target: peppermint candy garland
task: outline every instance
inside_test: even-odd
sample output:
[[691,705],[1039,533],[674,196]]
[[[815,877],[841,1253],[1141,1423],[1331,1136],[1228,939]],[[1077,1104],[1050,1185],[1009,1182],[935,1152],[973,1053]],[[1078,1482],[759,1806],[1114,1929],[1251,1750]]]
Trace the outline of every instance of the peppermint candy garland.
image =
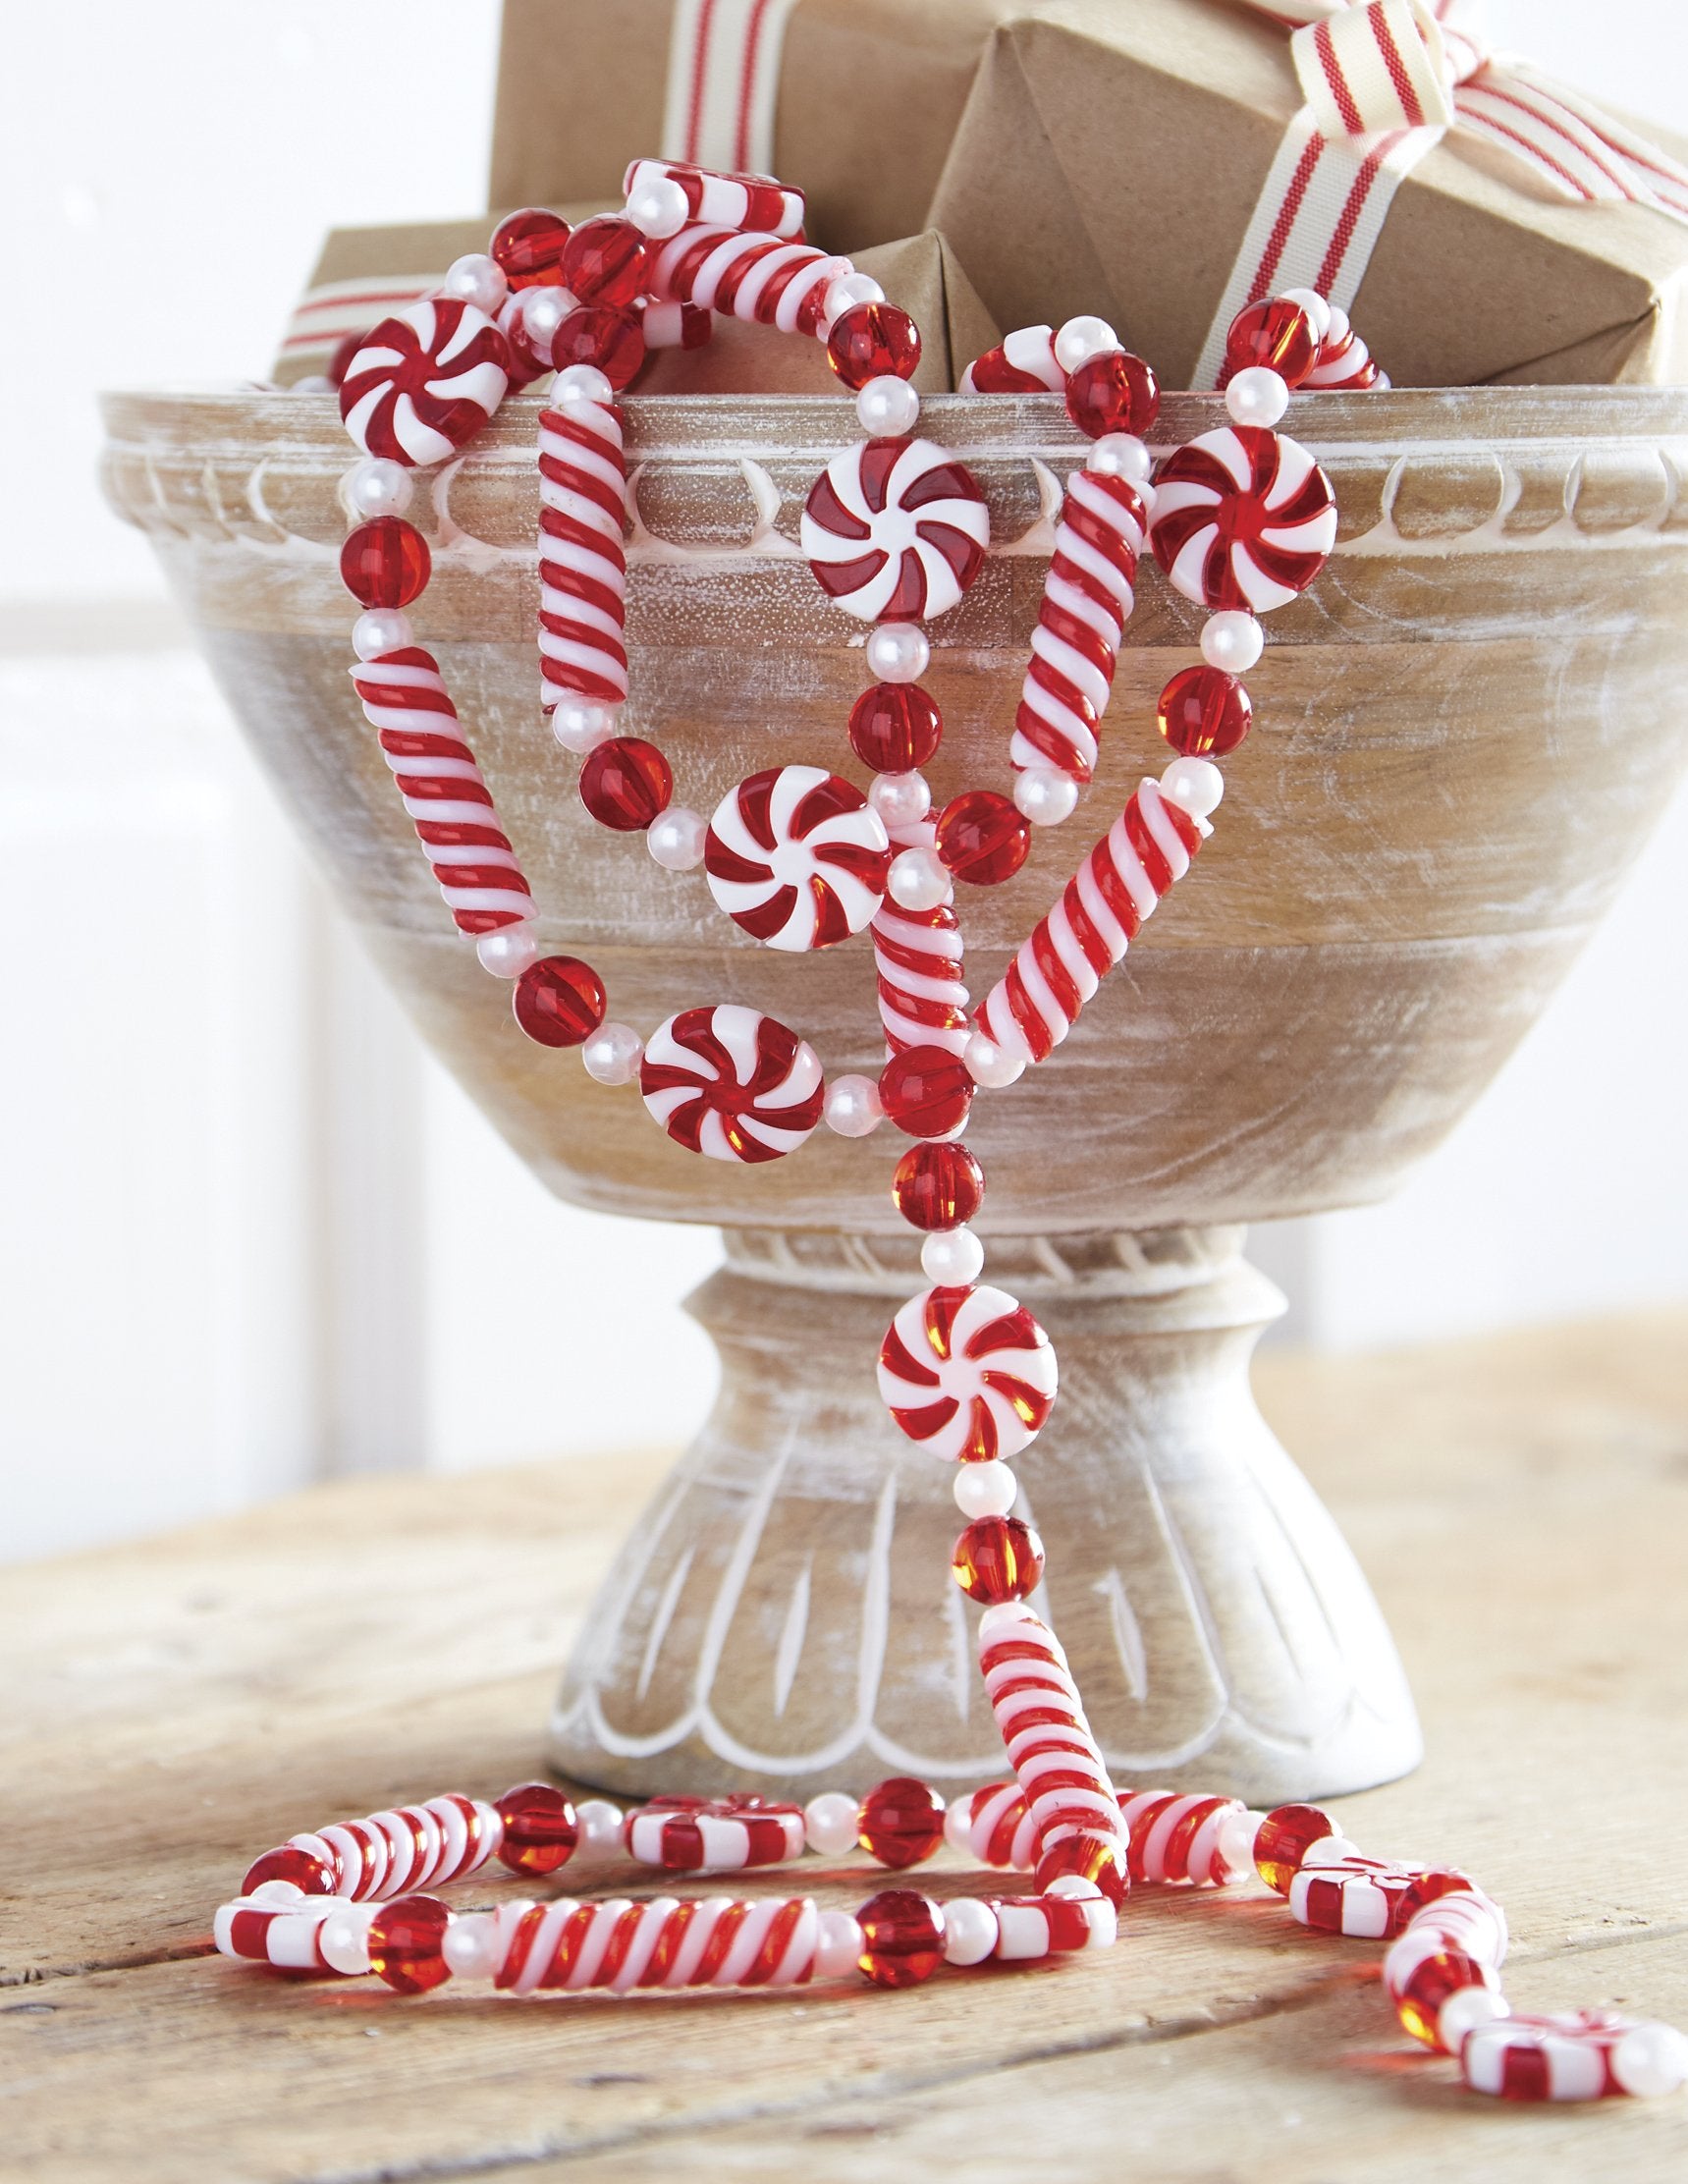
[[1232,426],[1202,435],[1175,453],[1159,470],[1149,543],[1174,590],[1211,609],[1264,612],[1287,603],[1313,583],[1329,556],[1336,536],[1336,509],[1329,479],[1305,449],[1287,437],[1260,427]]
[[735,1004],[686,1010],[667,1019],[645,1045],[638,1081],[647,1110],[679,1145],[710,1158],[755,1165],[779,1158],[802,1145],[820,1121],[823,1102],[822,1067],[813,1048],[777,1019]]
[[713,899],[740,927],[775,950],[800,952],[837,945],[869,925],[884,899],[892,846],[883,821],[853,786],[818,767],[789,766],[752,775],[722,800],[712,819],[704,847],[704,865]]
[[928,440],[872,439],[834,458],[807,497],[799,541],[819,583],[834,603],[860,620],[903,622],[942,615],[954,606],[980,573],[989,537],[989,520],[982,494],[966,467]]
[[1004,1290],[982,1284],[964,1287],[935,1286],[910,1299],[896,1315],[881,1349],[879,1377],[882,1395],[898,1429],[942,1458],[981,1462],[1009,1457],[1029,1446],[1049,1417],[1059,1380],[1055,1353],[1037,1320]]
[[424,300],[377,325],[350,361],[340,391],[341,413],[354,442],[370,456],[428,465],[446,460],[484,427],[505,397],[511,362],[508,345],[492,320],[468,302],[450,297]]

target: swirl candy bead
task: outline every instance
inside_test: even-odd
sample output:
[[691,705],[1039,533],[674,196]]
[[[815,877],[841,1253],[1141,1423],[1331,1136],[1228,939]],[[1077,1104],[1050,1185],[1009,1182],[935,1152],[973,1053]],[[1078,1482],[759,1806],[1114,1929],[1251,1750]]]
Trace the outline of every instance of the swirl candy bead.
[[883,438],[850,447],[834,458],[809,493],[800,525],[800,546],[821,588],[844,610],[864,621],[907,621],[939,616],[953,608],[979,574],[989,537],[989,521],[983,496],[971,473],[946,451],[923,439]]
[[360,664],[350,672],[365,715],[372,726],[453,917],[461,930],[475,937],[537,915],[537,909],[462,728],[434,657],[420,647],[406,647]]
[[719,906],[748,933],[778,951],[800,952],[833,946],[866,927],[883,901],[892,851],[885,824],[855,787],[819,767],[789,766],[752,775],[721,801],[710,824],[702,854],[710,891]]
[[421,466],[445,461],[485,426],[503,400],[508,383],[511,356],[504,337],[486,314],[459,299],[443,297],[423,300],[374,326],[349,363],[340,392],[341,414],[354,443],[367,454]]
[[1034,1317],[1006,1292],[987,1284],[968,1287],[934,1286],[914,1296],[898,1311],[882,1346],[878,1377],[882,1395],[899,1429],[939,1457],[983,1462],[1011,1456],[1029,1445],[1046,1422],[1057,1392],[1058,1370],[1054,1349]]
[[1286,603],[1313,583],[1335,542],[1337,516],[1331,480],[1298,442],[1264,427],[1231,425],[1202,435],[1174,452],[1159,469],[1148,540],[1171,584],[1185,597],[1213,609],[1263,612]]
[[666,1020],[647,1042],[640,1065],[640,1088],[648,1111],[678,1144],[710,1158],[755,1164],[782,1157],[804,1142],[821,1120],[824,1093],[821,1065],[812,1048],[776,1019],[735,1004],[687,1010]]
[[549,712],[566,693],[609,706],[622,703],[628,692],[625,640],[626,561],[623,540],[626,510],[626,477],[621,420],[613,403],[573,401],[566,409],[550,408],[541,412],[539,434],[540,519],[539,532],[541,702]]
[[1048,1627],[1022,1603],[1014,1602],[988,1611],[978,1625],[979,1659],[988,1697],[1031,1819],[1037,1860],[1060,1840],[1075,1834],[1099,1834],[1123,1839],[1125,1831],[1116,1795],[1086,1717],[1062,1648]]
[[1008,757],[1016,769],[1051,764],[1080,783],[1090,780],[1098,754],[1097,726],[1109,703],[1117,651],[1134,603],[1133,585],[1147,519],[1143,496],[1125,478],[1079,469],[1068,480],[1018,706]]

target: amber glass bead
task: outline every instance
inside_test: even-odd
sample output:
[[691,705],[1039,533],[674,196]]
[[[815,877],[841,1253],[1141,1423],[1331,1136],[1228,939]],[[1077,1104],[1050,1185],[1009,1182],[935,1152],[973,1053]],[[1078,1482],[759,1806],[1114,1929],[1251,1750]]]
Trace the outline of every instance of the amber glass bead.
[[565,956],[543,957],[526,968],[515,984],[513,1004],[517,1021],[525,1034],[540,1044],[559,1049],[582,1044],[605,1019],[606,991],[597,973],[581,959]]
[[933,1855],[943,1841],[946,1811],[945,1800],[928,1784],[914,1777],[894,1777],[881,1783],[867,1793],[857,1815],[857,1839],[861,1847],[884,1866],[899,1870],[917,1865]]
[[1255,1865],[1262,1880],[1280,1895],[1286,1895],[1308,1848],[1317,1841],[1340,1833],[1334,1822],[1322,1809],[1309,1805],[1295,1804],[1277,1808],[1268,1814],[1257,1830],[1254,1849]]
[[602,370],[616,392],[626,389],[645,361],[646,346],[640,326],[625,312],[590,304],[572,311],[558,327],[552,343],[552,362],[559,371],[580,363]]
[[916,1044],[889,1060],[881,1073],[878,1087],[884,1115],[907,1135],[924,1139],[948,1137],[965,1124],[975,1088],[972,1076],[960,1059],[934,1044]]
[[512,291],[541,285],[563,285],[563,256],[571,234],[569,225],[553,212],[540,208],[527,208],[512,213],[494,233],[488,252],[504,273]]
[[371,1969],[388,1985],[402,1993],[420,1993],[441,1985],[450,1975],[442,1950],[443,1938],[454,1915],[441,1900],[424,1894],[407,1895],[381,1905],[368,1928],[368,1949]]
[[1141,358],[1121,351],[1106,351],[1090,357],[1067,377],[1065,399],[1068,414],[1077,429],[1092,439],[1118,432],[1141,436],[1152,424],[1159,410],[1160,391],[1154,370]]
[[875,772],[903,773],[924,765],[937,752],[942,737],[942,718],[938,706],[918,684],[877,683],[860,693],[851,711],[848,727],[849,739],[857,756]]
[[415,601],[427,584],[431,571],[431,555],[425,539],[411,524],[398,517],[379,517],[361,524],[345,539],[340,558],[341,575],[348,590],[366,608],[397,609]]
[[945,808],[937,821],[935,846],[939,855],[955,880],[982,886],[998,885],[1018,873],[1030,849],[1031,824],[1008,798],[994,791],[974,791],[955,797]]
[[900,1159],[893,1179],[893,1198],[899,1215],[913,1227],[927,1232],[951,1230],[971,1221],[983,1203],[985,1173],[975,1157],[963,1143],[925,1141],[912,1146]]
[[513,1786],[498,1800],[497,1809],[503,1823],[503,1836],[498,1855],[501,1862],[512,1871],[542,1877],[558,1870],[572,1856],[579,1839],[579,1825],[575,1809],[566,1795],[553,1784],[535,1781]]
[[1127,1856],[1118,1840],[1108,1835],[1081,1833],[1062,1838],[1042,1855],[1035,1869],[1034,1886],[1037,1893],[1044,1894],[1053,1881],[1065,1875],[1075,1875],[1095,1884],[1116,1908],[1123,1904],[1130,1885]]
[[1438,2029],[1441,2010],[1452,1994],[1474,1987],[1498,1990],[1497,1974],[1461,1950],[1450,1948],[1424,1957],[1412,1970],[1393,1998],[1402,2028],[1414,2039],[1435,2049],[1442,2047]]
[[864,1938],[858,1967],[872,1984],[889,1988],[908,1987],[930,1978],[944,1958],[945,1933],[941,1911],[932,1900],[914,1890],[889,1889],[874,1895],[856,1914]]
[[1209,757],[1225,754],[1238,746],[1250,731],[1253,707],[1245,687],[1235,676],[1206,664],[1182,670],[1169,681],[1160,696],[1156,725],[1171,747],[1181,755]]
[[1299,385],[1316,362],[1320,344],[1311,319],[1302,306],[1290,300],[1268,299],[1247,305],[1232,321],[1225,340],[1225,378],[1248,368],[1263,367],[1276,371],[1291,387]]
[[587,811],[603,826],[622,832],[643,831],[668,806],[672,793],[672,771],[659,748],[639,738],[616,737],[599,744],[587,755],[580,774],[579,793]]
[[329,1865],[317,1854],[291,1843],[264,1853],[247,1869],[242,1884],[242,1894],[249,1894],[264,1882],[279,1880],[294,1884],[306,1894],[328,1895],[336,1893],[335,1877]]
[[827,352],[830,367],[846,386],[856,391],[878,376],[912,377],[921,354],[921,336],[912,318],[898,306],[884,301],[855,303],[841,313],[828,331]]
[[1038,1585],[1045,1565],[1040,1537],[1018,1517],[987,1516],[970,1523],[955,1541],[952,1563],[953,1577],[967,1596],[983,1605],[996,1605],[1030,1594]]
[[644,234],[625,218],[606,216],[587,220],[572,230],[565,246],[562,261],[563,283],[583,302],[619,308],[631,304],[647,285],[648,249]]

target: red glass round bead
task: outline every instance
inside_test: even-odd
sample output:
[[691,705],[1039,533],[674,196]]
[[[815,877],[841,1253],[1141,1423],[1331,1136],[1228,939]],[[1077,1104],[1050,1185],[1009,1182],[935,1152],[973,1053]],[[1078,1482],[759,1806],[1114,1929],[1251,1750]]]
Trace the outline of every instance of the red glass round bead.
[[504,273],[512,291],[542,285],[558,286],[563,284],[563,257],[572,230],[557,214],[542,208],[525,208],[513,213],[495,230],[488,252]]
[[341,575],[348,590],[366,608],[402,608],[420,596],[431,574],[431,555],[425,539],[414,526],[398,517],[380,517],[360,524],[347,537],[340,555]]
[[1399,2021],[1408,2035],[1433,2049],[1443,2050],[1440,2030],[1441,2010],[1453,1994],[1477,1988],[1498,1993],[1499,1983],[1496,1972],[1456,1947],[1448,1947],[1426,1955],[1418,1962],[1393,1995]]
[[536,1781],[515,1785],[498,1800],[497,1807],[504,1827],[498,1858],[511,1871],[539,1876],[557,1871],[572,1856],[579,1839],[579,1822],[573,1805],[555,1784]]
[[583,302],[617,308],[631,304],[646,286],[649,254],[645,235],[628,220],[602,215],[579,224],[570,236],[563,251],[562,268],[564,283]]
[[370,1924],[367,1938],[371,1969],[389,1986],[402,1993],[421,1993],[443,1984],[451,1976],[443,1954],[443,1938],[454,1916],[442,1900],[423,1894],[402,1896],[380,1906]]
[[1450,1894],[1476,1891],[1477,1885],[1470,1877],[1453,1869],[1430,1869],[1410,1883],[1395,1901],[1391,1931],[1397,1933],[1403,1930],[1413,1917],[1430,1903]]
[[951,1230],[972,1220],[982,1204],[985,1182],[983,1168],[965,1145],[958,1142],[926,1142],[914,1144],[901,1158],[895,1173],[892,1189],[897,1211],[913,1227],[925,1231]]
[[943,1841],[946,1812],[945,1801],[930,1785],[914,1777],[894,1777],[879,1784],[864,1797],[858,1814],[857,1838],[861,1847],[884,1866],[895,1869],[913,1867],[931,1857]]
[[1034,1871],[1034,1890],[1044,1894],[1054,1879],[1074,1874],[1095,1884],[1116,1908],[1123,1904],[1130,1885],[1127,1855],[1116,1837],[1094,1833],[1079,1833],[1062,1838],[1041,1856]]
[[643,831],[668,806],[672,793],[672,770],[659,748],[639,738],[615,737],[595,746],[583,763],[579,785],[580,798],[593,818],[606,827],[623,832]]
[[1334,1822],[1322,1809],[1309,1805],[1295,1804],[1275,1809],[1266,1816],[1256,1833],[1254,1859],[1260,1878],[1279,1894],[1286,1895],[1308,1848],[1323,1838],[1339,1834]]
[[1241,681],[1227,672],[1205,664],[1184,669],[1168,681],[1157,707],[1157,726],[1170,746],[1181,755],[1205,756],[1224,755],[1238,746],[1250,731],[1253,705]]
[[1143,435],[1158,414],[1160,392],[1155,372],[1142,358],[1116,349],[1093,355],[1068,376],[1065,394],[1066,410],[1075,427],[1092,439],[1116,432]]
[[1245,368],[1264,367],[1276,371],[1292,387],[1299,385],[1316,362],[1320,344],[1311,319],[1302,306],[1290,300],[1268,299],[1247,305],[1232,321],[1225,340],[1225,379]]
[[335,1877],[330,1867],[319,1855],[295,1844],[285,1844],[260,1856],[247,1870],[242,1883],[242,1894],[249,1894],[264,1882],[280,1880],[297,1884],[306,1895],[330,1895],[336,1892]]
[[923,766],[937,751],[944,732],[940,710],[926,691],[915,684],[877,683],[864,690],[852,706],[848,727],[849,739],[857,756],[875,772],[901,773]]
[[904,1988],[930,1978],[944,1958],[945,1938],[942,1914],[933,1900],[909,1888],[883,1890],[861,1906],[856,1915],[862,1931],[863,1944],[857,1964],[870,1983],[887,1988]]
[[624,312],[591,304],[572,311],[557,328],[551,351],[553,366],[560,371],[577,363],[601,369],[618,393],[627,387],[644,363],[647,352],[640,325]]
[[952,1567],[955,1580],[968,1597],[987,1606],[1023,1598],[1036,1589],[1044,1569],[1044,1552],[1038,1535],[1019,1518],[988,1515],[969,1524],[954,1543]]
[[346,337],[336,347],[325,370],[325,376],[333,388],[337,389],[342,385],[353,359],[367,343],[369,329]]
[[943,862],[956,880],[979,886],[999,885],[1018,872],[1030,850],[1031,824],[1008,798],[994,791],[975,791],[955,797],[946,806],[937,821],[935,846]]
[[846,386],[857,391],[873,378],[888,375],[908,380],[916,369],[921,352],[921,337],[913,319],[899,307],[886,302],[859,302],[848,307],[834,320],[827,336],[827,356],[832,369]]
[[601,979],[588,963],[569,956],[546,956],[529,965],[516,982],[513,998],[515,1016],[523,1033],[538,1043],[555,1049],[580,1045],[603,1022],[607,999]]
[[886,1118],[908,1135],[923,1139],[948,1137],[964,1125],[975,1089],[974,1079],[960,1059],[936,1045],[920,1044],[905,1049],[886,1064],[879,1080],[879,1093]]

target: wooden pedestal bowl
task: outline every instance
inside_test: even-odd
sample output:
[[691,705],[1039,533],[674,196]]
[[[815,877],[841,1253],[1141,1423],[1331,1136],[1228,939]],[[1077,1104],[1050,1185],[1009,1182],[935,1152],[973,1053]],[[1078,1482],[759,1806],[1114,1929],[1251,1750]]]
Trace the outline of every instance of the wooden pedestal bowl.
[[[1341,543],[1312,592],[1271,619],[1251,738],[1231,759],[1216,835],[1052,1062],[978,1103],[967,1136],[988,1167],[989,1275],[1036,1310],[1060,1349],[1062,1391],[1050,1426],[1017,1467],[1049,1558],[1042,1606],[1066,1645],[1116,1778],[1227,1788],[1257,1803],[1363,1786],[1412,1766],[1420,1736],[1392,1642],[1337,1530],[1252,1406],[1247,1360],[1281,1299],[1240,1255],[1246,1222],[1379,1199],[1445,1134],[1519,1040],[1611,898],[1685,755],[1688,392],[1502,389],[1298,399],[1290,423],[1336,481]],[[569,1668],[549,1732],[556,1767],[613,1791],[859,1788],[895,1771],[960,1784],[1001,1774],[1004,1758],[969,1657],[972,1613],[947,1573],[956,1519],[948,1469],[897,1433],[878,1401],[873,1357],[894,1305],[919,1285],[914,1240],[891,1211],[886,1183],[901,1139],[814,1137],[795,1157],[750,1169],[691,1157],[665,1138],[633,1093],[594,1085],[573,1057],[529,1045],[442,907],[348,678],[350,604],[336,573],[348,445],[327,398],[245,394],[112,397],[105,483],[115,508],[149,534],[236,714],[367,945],[435,1050],[548,1186],[577,1204],[724,1227],[728,1257],[692,1301],[724,1367],[718,1405],[630,1537]],[[535,705],[535,400],[521,399],[422,497],[436,576],[419,610],[543,910],[543,942],[599,965],[616,1014],[646,1030],[679,1007],[734,1000],[766,1009],[812,1039],[831,1072],[877,1067],[872,962],[862,944],[798,958],[762,950],[716,913],[699,876],[674,876],[587,820]],[[630,400],[638,518],[630,541],[630,730],[661,739],[684,800],[706,811],[745,773],[790,760],[851,771],[843,723],[864,680],[860,629],[826,604],[795,546],[796,515],[816,470],[856,429],[841,398]],[[921,428],[966,457],[990,498],[996,546],[975,590],[942,623],[929,682],[948,723],[934,790],[999,782],[1060,487],[1082,448],[1053,400],[933,398]],[[1096,783],[1079,819],[1039,839],[1024,875],[963,901],[974,994],[981,994],[1140,777],[1163,764],[1152,706],[1169,673],[1194,657],[1199,618],[1145,563]],[[1213,398],[1170,397],[1156,438],[1169,446],[1221,420]]]

